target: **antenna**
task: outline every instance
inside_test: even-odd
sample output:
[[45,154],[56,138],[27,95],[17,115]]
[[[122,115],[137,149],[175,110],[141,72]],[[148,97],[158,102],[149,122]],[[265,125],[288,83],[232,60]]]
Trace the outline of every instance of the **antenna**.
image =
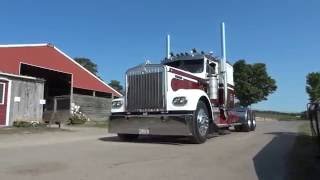
[[166,58],[169,59],[171,58],[170,51],[171,51],[170,48],[170,36],[168,33],[166,40]]

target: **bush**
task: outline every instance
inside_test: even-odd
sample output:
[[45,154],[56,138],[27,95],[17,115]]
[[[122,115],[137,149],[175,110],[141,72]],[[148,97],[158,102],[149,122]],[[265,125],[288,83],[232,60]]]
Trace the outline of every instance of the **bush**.
[[14,127],[32,127],[32,123],[27,121],[14,121],[13,124]]
[[46,125],[41,123],[38,121],[14,121],[13,124],[14,127],[22,127],[26,128],[31,127],[35,128],[42,127],[46,127]]
[[66,124],[72,124],[70,125],[77,124],[84,124],[87,120],[84,116],[80,116],[74,115],[70,118],[69,117],[69,122]]
[[80,111],[80,106],[77,105],[73,103],[71,105],[71,111],[72,117],[70,118],[69,119],[67,123],[68,125],[79,124],[83,124],[88,121],[90,120]]
[[14,121],[13,124],[14,127],[34,127],[34,128],[38,127],[42,126],[41,127],[45,125],[39,123],[41,122],[38,121]]

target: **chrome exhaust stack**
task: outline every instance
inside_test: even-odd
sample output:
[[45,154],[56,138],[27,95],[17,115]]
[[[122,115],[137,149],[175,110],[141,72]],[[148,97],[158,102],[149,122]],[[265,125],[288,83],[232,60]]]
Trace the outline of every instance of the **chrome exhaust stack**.
[[223,85],[224,91],[224,107],[228,106],[227,105],[228,89],[227,84],[227,79],[226,56],[226,49],[225,32],[225,24],[223,21],[221,24],[221,44],[222,58],[220,64],[220,72],[221,74],[220,79],[220,83],[224,84]]
[[169,59],[171,58],[170,51],[171,51],[170,48],[171,48],[170,45],[171,45],[170,42],[170,36],[168,33],[166,40],[166,58]]

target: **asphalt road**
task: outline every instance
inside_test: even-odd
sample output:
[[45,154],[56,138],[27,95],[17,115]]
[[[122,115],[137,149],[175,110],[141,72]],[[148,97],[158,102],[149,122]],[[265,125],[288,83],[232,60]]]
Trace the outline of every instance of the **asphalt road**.
[[87,179],[93,180],[98,179],[109,180],[113,179],[148,180],[153,179],[194,180],[217,179],[221,180],[228,179],[242,179],[249,180],[253,179],[270,180],[285,179],[286,173],[286,162],[288,154],[295,140],[297,127],[302,122],[284,122],[272,121],[270,122],[258,122],[258,126],[255,132],[245,133],[233,132],[229,134],[211,138],[204,144],[198,145],[190,144],[183,138],[156,137],[152,139],[144,137],[136,142],[121,142],[112,135],[108,135],[104,129],[92,128],[77,129],[72,132],[60,132],[39,134],[13,135],[0,135],[0,179],[5,180],[36,180]]

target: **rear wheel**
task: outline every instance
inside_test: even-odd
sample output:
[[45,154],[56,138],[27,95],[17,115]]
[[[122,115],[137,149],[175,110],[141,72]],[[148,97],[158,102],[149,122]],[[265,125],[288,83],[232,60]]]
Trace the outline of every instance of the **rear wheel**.
[[119,134],[121,133],[117,134],[120,139],[124,141],[131,141],[135,140],[140,136],[137,134]]
[[251,112],[251,131],[255,131],[256,127],[256,120],[255,113],[253,112]]
[[240,132],[242,129],[242,125],[235,125],[234,128],[236,132]]
[[249,132],[250,131],[252,126],[251,114],[248,110],[247,114],[246,119],[243,125],[242,126],[242,131],[247,132]]
[[199,144],[203,143],[206,141],[209,129],[209,117],[208,110],[205,104],[201,101],[199,101],[197,107],[197,108],[194,114],[192,125],[192,142]]

